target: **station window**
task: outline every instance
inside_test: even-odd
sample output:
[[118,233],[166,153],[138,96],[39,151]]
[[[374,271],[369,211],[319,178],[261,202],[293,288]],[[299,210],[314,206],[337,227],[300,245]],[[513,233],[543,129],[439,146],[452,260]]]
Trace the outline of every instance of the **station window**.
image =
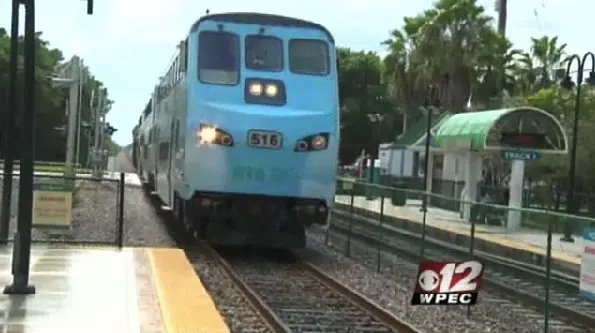
[[299,74],[316,75],[327,75],[329,72],[329,57],[328,44],[325,40],[305,39],[292,39],[289,43],[289,63],[291,72]]
[[226,32],[204,31],[199,34],[199,52],[198,56],[199,68],[198,78],[202,83],[224,85],[235,85],[239,83],[239,70],[240,64],[239,39],[237,35],[232,33]]
[[253,70],[270,71],[281,71],[283,68],[283,44],[281,39],[272,36],[254,35],[248,35],[245,40],[245,57],[246,67]]

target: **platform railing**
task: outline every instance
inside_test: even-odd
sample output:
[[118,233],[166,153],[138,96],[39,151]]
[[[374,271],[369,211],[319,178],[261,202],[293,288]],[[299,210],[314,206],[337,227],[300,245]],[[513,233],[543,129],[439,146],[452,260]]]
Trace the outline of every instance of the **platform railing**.
[[[516,208],[479,202],[459,200],[449,197],[423,191],[372,184],[353,178],[337,178],[335,203],[326,237],[328,246],[329,234],[339,230],[346,238],[343,244],[346,255],[350,257],[354,241],[363,241],[377,251],[376,269],[380,272],[380,256],[382,251],[390,251],[388,244],[393,232],[411,240],[410,244],[415,244],[411,250],[418,260],[436,260],[428,249],[449,246],[462,257],[474,258],[486,253],[511,259],[528,265],[541,276],[545,293],[546,317],[550,307],[549,292],[553,273],[560,273],[576,279],[577,289],[580,265],[580,258],[574,253],[565,252],[567,246],[581,247],[576,245],[565,245],[557,240],[565,225],[571,223],[575,232],[595,225],[595,219],[536,209],[524,208]],[[438,208],[446,204],[458,207],[459,213]],[[514,227],[508,225],[509,217],[515,221],[514,214],[521,225]],[[517,249],[515,257],[511,258],[511,246]],[[423,198],[427,198],[427,208],[424,213]],[[570,265],[568,257],[575,263]]]
[[[36,244],[50,244],[72,246],[111,246],[122,248],[124,244],[124,215],[125,173],[120,173],[118,177],[110,178],[104,177],[100,179],[87,174],[65,175],[53,172],[35,172],[34,181],[32,243]],[[10,222],[8,239],[0,239],[0,244],[12,243],[14,233],[17,227],[18,217],[19,177],[13,174],[13,185],[10,206]],[[0,178],[5,176],[0,169]]]

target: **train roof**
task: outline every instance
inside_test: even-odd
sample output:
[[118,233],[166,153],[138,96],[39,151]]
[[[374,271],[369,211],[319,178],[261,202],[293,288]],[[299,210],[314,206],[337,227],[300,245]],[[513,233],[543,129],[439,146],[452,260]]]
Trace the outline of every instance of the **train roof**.
[[143,117],[145,118],[150,114],[151,114],[152,109],[151,108],[152,99],[150,99],[143,110]]
[[295,18],[271,14],[240,12],[234,12],[230,13],[226,13],[205,15],[196,21],[192,26],[190,31],[195,32],[201,22],[209,20],[223,22],[246,24],[268,25],[289,27],[308,28],[320,30],[324,32],[329,40],[334,44],[335,43],[334,38],[328,29],[319,24],[304,20]]

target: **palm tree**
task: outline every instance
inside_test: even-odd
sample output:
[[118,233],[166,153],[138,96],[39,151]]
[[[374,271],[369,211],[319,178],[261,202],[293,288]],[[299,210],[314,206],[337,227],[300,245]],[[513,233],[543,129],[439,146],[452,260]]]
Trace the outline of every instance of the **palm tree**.
[[543,36],[539,38],[531,38],[532,45],[529,53],[525,53],[521,61],[522,66],[519,75],[525,87],[525,93],[534,92],[540,89],[551,86],[556,80],[556,71],[563,66],[566,60],[566,55],[565,51],[567,44],[558,45],[558,37]]
[[477,80],[478,75],[485,75],[489,62],[493,63],[493,59],[487,59],[485,50],[487,45],[493,44],[496,33],[491,24],[492,18],[485,14],[484,8],[478,5],[476,0],[439,0],[433,8],[413,17],[405,18],[403,29],[393,31],[390,37],[384,44],[388,46],[390,54],[385,58],[386,73],[389,79],[393,98],[398,98],[408,117],[415,116],[419,105],[423,102],[428,84],[440,82],[446,74],[449,78],[448,90],[441,98],[441,105],[455,112],[464,111]]
[[[520,66],[519,61],[524,58],[521,50],[512,48],[512,43],[498,34],[494,32],[491,37],[492,42],[486,43],[485,47],[478,56],[479,61],[476,70],[476,80],[473,90],[473,99],[474,109],[491,109],[501,107],[499,95],[513,96],[522,91],[518,76]],[[499,64],[502,64],[503,73],[499,73]]]
[[416,88],[416,84],[420,81],[419,75],[422,74],[411,67],[411,63],[410,40],[406,34],[398,29],[391,32],[391,37],[382,43],[388,47],[390,53],[383,59],[384,67],[384,82],[386,82],[388,90],[388,96],[393,102],[393,104],[398,106],[402,113],[403,133],[407,128],[408,123],[419,115],[420,97]]

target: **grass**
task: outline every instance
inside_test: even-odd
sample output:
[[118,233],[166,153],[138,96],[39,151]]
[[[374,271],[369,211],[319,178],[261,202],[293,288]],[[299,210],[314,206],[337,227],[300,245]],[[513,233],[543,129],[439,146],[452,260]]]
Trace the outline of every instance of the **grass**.
[[[35,161],[34,168],[34,172],[40,172],[63,173],[66,169],[65,163],[61,162],[55,162]],[[75,165],[75,173],[91,173],[92,171],[86,168],[83,168],[79,165]],[[14,167],[14,171],[20,170],[20,166],[19,161],[15,161]],[[0,170],[3,170],[4,164],[4,160],[0,160]]]

